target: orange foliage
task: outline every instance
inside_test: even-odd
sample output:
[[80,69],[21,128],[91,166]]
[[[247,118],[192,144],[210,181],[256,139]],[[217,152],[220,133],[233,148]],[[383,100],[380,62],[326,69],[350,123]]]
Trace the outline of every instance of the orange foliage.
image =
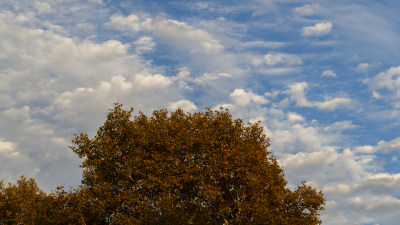
[[[114,109],[109,113],[106,121],[92,140],[85,134],[77,135],[73,141],[74,145],[70,148],[83,159],[83,186],[76,190],[67,192],[60,188],[54,193],[48,195],[39,190],[33,180],[27,180],[22,177],[16,185],[5,188],[1,183],[0,196],[0,224],[202,224],[321,224],[318,217],[324,203],[322,193],[302,183],[293,191],[287,188],[283,172],[276,160],[267,149],[269,142],[259,124],[246,124],[240,119],[233,120],[227,110],[213,111],[209,109],[202,113],[187,114],[179,109],[174,112],[163,110],[154,111],[152,117],[148,117],[141,113],[132,119],[131,114],[134,109],[123,110],[121,104],[116,104]],[[53,218],[64,218],[57,221]]]

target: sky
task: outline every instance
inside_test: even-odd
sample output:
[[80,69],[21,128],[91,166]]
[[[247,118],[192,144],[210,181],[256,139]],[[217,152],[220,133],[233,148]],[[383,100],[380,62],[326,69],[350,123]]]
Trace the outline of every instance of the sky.
[[87,133],[92,137],[105,120],[109,109],[117,102],[150,115],[153,110],[166,108],[172,110],[179,107],[188,112],[202,111],[207,107],[215,109],[228,108],[234,117],[253,122],[260,121],[271,144],[270,149],[284,170],[289,187],[293,188],[302,181],[323,191],[326,201],[325,209],[320,216],[324,224],[355,224],[376,225],[397,224],[400,219],[400,26],[400,1],[377,0],[297,0],[201,1],[179,0],[172,1],[150,0],[1,0],[0,5],[0,178],[7,182],[15,182],[21,174],[35,179],[42,190],[51,191],[58,186],[77,187],[81,180],[80,160],[69,148],[74,134]]

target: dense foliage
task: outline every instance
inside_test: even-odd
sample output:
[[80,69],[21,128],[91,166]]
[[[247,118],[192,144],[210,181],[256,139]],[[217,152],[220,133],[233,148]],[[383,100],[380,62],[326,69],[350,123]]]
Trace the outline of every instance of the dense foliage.
[[0,186],[0,224],[195,224],[320,224],[318,217],[324,202],[322,193],[302,183],[293,191],[287,188],[283,173],[276,160],[267,150],[269,144],[260,124],[246,124],[240,119],[233,120],[228,111],[217,111],[207,110],[202,113],[186,114],[180,109],[170,113],[166,110],[154,111],[152,117],[148,117],[141,113],[132,119],[132,110],[123,110],[122,105],[116,104],[115,108],[110,112],[104,125],[100,127],[95,137],[91,139],[85,134],[77,135],[73,141],[74,145],[70,148],[83,159],[83,184],[79,189],[67,192],[60,188],[54,193],[48,194],[41,191],[32,179],[21,178],[16,185]]

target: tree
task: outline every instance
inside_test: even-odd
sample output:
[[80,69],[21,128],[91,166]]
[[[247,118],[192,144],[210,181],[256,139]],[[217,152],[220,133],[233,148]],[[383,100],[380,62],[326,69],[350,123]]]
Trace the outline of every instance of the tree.
[[17,181],[16,185],[9,184],[9,187],[4,187],[2,181],[0,184],[0,224],[36,224],[42,222],[42,215],[47,213],[41,210],[47,201],[46,196],[44,192],[40,190],[33,179],[26,179],[25,177],[21,177],[21,179]]
[[80,192],[76,191],[65,192],[62,187],[59,187],[55,193],[47,194],[40,189],[33,178],[28,179],[23,176],[14,185],[10,183],[8,187],[4,187],[3,182],[0,182],[0,225],[11,224],[64,224],[85,224],[83,216],[81,212],[81,197]]
[[283,172],[276,160],[267,149],[270,141],[265,136],[259,123],[246,124],[240,119],[233,119],[228,110],[213,111],[209,109],[201,113],[185,113],[179,109],[173,112],[162,110],[154,111],[150,118],[141,113],[132,118],[133,109],[123,110],[121,104],[116,104],[114,109],[108,114],[106,122],[99,129],[96,136],[91,140],[86,133],[77,135],[73,141],[74,145],[70,148],[84,160],[81,166],[83,169],[82,208],[86,223],[95,224],[275,224],[321,224],[318,217],[324,203],[323,194],[303,183],[293,191],[287,188]]

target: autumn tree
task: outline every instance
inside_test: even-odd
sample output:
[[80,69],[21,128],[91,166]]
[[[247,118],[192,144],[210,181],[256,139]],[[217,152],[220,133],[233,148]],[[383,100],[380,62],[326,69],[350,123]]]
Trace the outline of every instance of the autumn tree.
[[33,178],[28,179],[21,175],[21,178],[14,184],[9,183],[8,186],[4,186],[3,182],[0,182],[0,225],[17,224],[31,225],[42,224],[47,224],[51,225],[56,224],[85,224],[85,220],[81,211],[85,208],[81,204],[83,198],[81,192],[77,190],[66,191],[60,186],[55,192],[50,194],[46,193],[39,188]]
[[47,202],[46,195],[43,191],[40,190],[33,179],[26,179],[25,177],[20,178],[15,185],[10,184],[6,188],[1,181],[0,186],[0,224],[30,224],[41,223],[43,218],[42,215],[47,213],[43,210],[44,206]]
[[114,109],[109,112],[106,122],[99,129],[96,136],[92,139],[86,134],[77,135],[73,142],[71,149],[83,159],[83,187],[80,192],[82,201],[80,208],[87,224],[271,224],[321,224],[318,217],[324,203],[322,193],[302,183],[294,191],[287,188],[283,172],[276,160],[267,149],[270,141],[264,136],[262,125],[245,123],[240,119],[233,119],[228,110],[215,111],[208,109],[204,112],[186,113],[179,109],[173,112],[165,110],[155,110],[150,118],[142,113],[132,117],[132,109],[124,110],[120,104],[116,104]]

